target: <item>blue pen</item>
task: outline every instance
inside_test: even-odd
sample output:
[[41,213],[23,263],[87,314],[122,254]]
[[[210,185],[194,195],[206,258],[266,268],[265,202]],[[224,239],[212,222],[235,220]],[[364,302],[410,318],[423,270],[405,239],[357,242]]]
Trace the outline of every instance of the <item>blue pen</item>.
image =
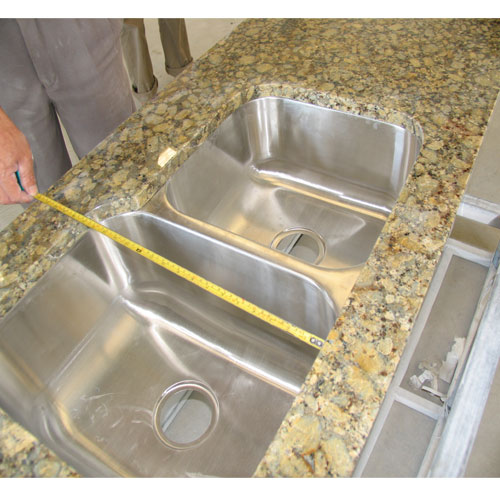
[[20,171],[16,171],[15,173],[16,175],[17,181],[22,191],[25,191],[21,183],[19,172]]

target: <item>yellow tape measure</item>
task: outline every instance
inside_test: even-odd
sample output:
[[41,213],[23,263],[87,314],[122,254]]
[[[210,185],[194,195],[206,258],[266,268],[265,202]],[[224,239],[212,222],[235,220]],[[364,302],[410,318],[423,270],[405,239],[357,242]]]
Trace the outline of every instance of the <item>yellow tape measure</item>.
[[38,193],[34,197],[41,202],[46,204],[92,229],[93,229],[166,269],[180,277],[189,281],[201,288],[246,312],[292,335],[302,341],[318,349],[323,346],[324,340],[294,325],[266,310],[213,283],[146,248],[99,223],[69,208],[42,194]]

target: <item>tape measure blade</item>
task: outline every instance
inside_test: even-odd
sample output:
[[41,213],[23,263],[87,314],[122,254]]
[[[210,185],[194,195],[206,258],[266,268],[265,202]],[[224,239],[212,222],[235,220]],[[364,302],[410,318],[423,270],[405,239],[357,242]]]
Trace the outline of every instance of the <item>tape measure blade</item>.
[[34,197],[38,200],[111,239],[182,278],[191,282],[195,285],[230,304],[293,336],[309,345],[318,349],[322,347],[324,340],[304,330],[235,294],[175,263],[101,224],[38,192]]

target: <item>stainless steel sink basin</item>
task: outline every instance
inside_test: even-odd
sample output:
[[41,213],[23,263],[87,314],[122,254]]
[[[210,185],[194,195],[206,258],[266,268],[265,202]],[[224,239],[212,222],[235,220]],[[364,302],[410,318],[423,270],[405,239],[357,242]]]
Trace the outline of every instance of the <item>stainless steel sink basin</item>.
[[[293,337],[245,313],[101,235],[90,231],[53,267],[4,320],[0,327],[0,403],[8,412],[85,475],[166,476],[251,476],[297,393],[318,351]],[[302,275],[148,213],[130,213],[109,219],[105,224],[135,241],[301,327],[324,338],[336,318],[330,297],[316,283]]]
[[401,127],[367,118],[282,98],[270,97],[250,101],[235,111],[167,182],[166,205],[179,213],[225,230],[268,247],[283,251],[318,267],[337,270],[360,266],[366,261],[386,219],[397,199],[420,148],[420,138]]

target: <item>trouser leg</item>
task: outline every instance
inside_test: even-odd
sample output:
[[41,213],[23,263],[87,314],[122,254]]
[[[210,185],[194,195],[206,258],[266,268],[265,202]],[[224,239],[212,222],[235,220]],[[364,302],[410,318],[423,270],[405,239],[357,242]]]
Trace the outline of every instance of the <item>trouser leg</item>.
[[15,124],[25,135],[30,145],[34,158],[34,167],[39,191],[45,191],[67,171],[71,168],[71,163],[55,111],[37,75],[18,25],[15,20],[0,18],[0,105]]
[[134,111],[135,107],[123,59],[120,43],[121,21],[102,19],[38,19],[18,21],[27,44],[32,46],[30,54],[38,75],[66,130],[76,153],[80,158],[88,153]]
[[191,55],[190,50],[186,27],[184,19],[158,19],[161,40],[165,57],[165,68],[168,74],[175,76],[184,70],[187,65],[191,63],[193,59]]
[[125,61],[134,92],[146,98],[152,97],[156,91],[158,84],[157,80],[154,75],[145,30],[144,19],[125,19],[121,33],[121,42]]

